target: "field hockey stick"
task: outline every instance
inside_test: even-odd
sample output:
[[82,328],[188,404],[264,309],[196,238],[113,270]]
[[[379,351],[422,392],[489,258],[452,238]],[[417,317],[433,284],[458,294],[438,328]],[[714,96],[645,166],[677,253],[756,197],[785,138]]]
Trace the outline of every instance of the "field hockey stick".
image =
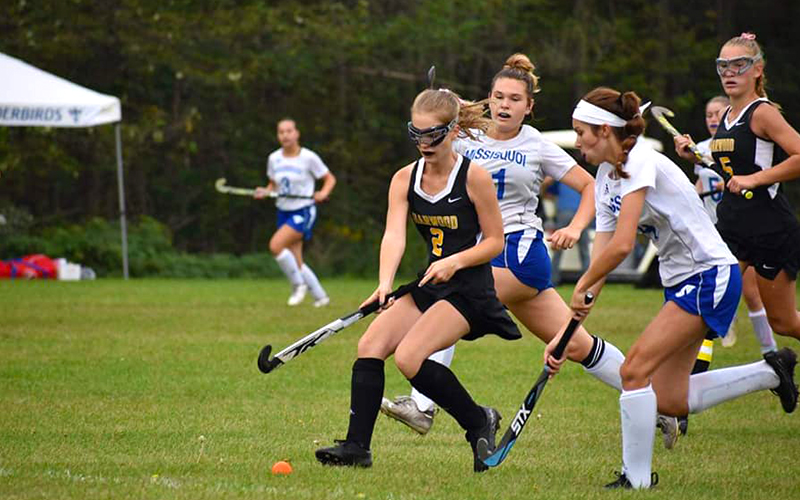
[[[309,334],[277,353],[274,357],[270,357],[272,346],[267,344],[261,351],[258,358],[258,369],[265,374],[270,372],[322,342],[329,337],[374,312],[380,307],[379,301],[376,299],[354,312],[337,319],[330,323]],[[419,278],[411,282],[401,286],[385,297],[385,301],[392,299],[397,299],[409,293],[419,282]]]
[[[256,189],[248,188],[234,187],[226,185],[226,178],[218,178],[215,183],[215,187],[218,192],[225,194],[253,197],[256,193]],[[282,194],[272,191],[266,195],[270,198],[285,198],[306,199],[310,199],[314,198],[311,196]]]
[[[525,398],[509,427],[504,434],[501,441],[493,451],[488,449],[488,441],[484,438],[480,438],[476,445],[479,459],[486,465],[490,467],[497,467],[504,461],[521,433],[545,387],[551,374],[551,370],[546,363],[543,369],[532,388]],[[572,317],[564,333],[554,349],[552,356],[558,360],[562,357],[569,342],[581,321]],[[585,304],[590,304],[595,297],[590,291],[585,294]]]
[[427,78],[428,88],[433,90],[433,86],[436,74],[435,67],[435,65],[432,65],[429,69],[427,73]]
[[717,190],[709,190],[711,191],[707,191],[699,193],[699,197],[702,199],[709,196],[719,193],[721,193],[721,191]]
[[224,194],[228,194],[244,196],[254,196],[256,191],[255,189],[226,186],[226,178],[218,178],[215,183],[215,187],[217,191]]
[[[668,108],[660,106],[652,106],[649,111],[657,121],[671,136],[675,137],[683,135],[667,120],[667,117],[673,117],[674,113]],[[726,183],[730,180],[731,175],[706,158],[699,150],[694,143],[690,142],[688,146],[689,150],[694,154],[696,158],[704,167],[712,170],[722,177]],[[752,199],[753,195],[752,191],[745,189],[741,189],[741,195],[746,199]]]

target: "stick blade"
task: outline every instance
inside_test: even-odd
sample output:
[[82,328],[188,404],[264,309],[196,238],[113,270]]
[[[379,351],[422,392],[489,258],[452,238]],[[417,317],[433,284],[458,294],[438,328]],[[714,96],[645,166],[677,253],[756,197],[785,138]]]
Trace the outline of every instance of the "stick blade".
[[281,360],[277,358],[270,358],[272,348],[271,345],[266,345],[261,351],[258,358],[258,367],[261,372],[265,374],[269,373],[276,368],[282,364],[283,364]]
[[658,117],[662,116],[671,117],[675,116],[673,112],[668,108],[661,106],[650,106],[650,112],[653,116]]

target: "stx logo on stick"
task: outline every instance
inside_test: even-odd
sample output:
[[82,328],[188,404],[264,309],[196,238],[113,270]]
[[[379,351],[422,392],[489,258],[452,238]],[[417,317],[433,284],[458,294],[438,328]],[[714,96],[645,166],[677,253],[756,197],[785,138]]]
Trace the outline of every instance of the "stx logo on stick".
[[513,420],[511,424],[512,429],[515,434],[519,434],[524,426],[526,421],[529,417],[532,410],[529,410],[523,407],[518,411]]
[[[504,461],[523,429],[548,380],[551,373],[549,366],[545,365],[534,385],[525,398],[519,410],[497,446],[490,450],[488,440],[481,437],[476,444],[476,451],[479,459],[486,465],[490,467],[497,467]],[[573,317],[553,351],[552,356],[556,359],[560,359],[563,355],[569,341],[580,323],[580,318]],[[585,296],[585,303],[590,304],[594,298],[592,292],[587,292]]]

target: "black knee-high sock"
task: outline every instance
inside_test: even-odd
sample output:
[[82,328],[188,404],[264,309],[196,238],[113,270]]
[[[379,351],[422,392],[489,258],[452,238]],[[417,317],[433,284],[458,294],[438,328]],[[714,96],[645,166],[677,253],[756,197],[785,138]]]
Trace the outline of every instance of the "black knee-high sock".
[[439,363],[426,359],[422,364],[417,374],[409,380],[412,386],[429,398],[456,419],[460,426],[466,430],[481,428],[486,424],[486,416],[484,412],[473,400],[450,369]]
[[366,449],[370,448],[372,435],[383,395],[385,379],[384,368],[384,361],[376,358],[358,358],[353,365],[351,383],[351,398],[349,428],[346,441],[357,443]]

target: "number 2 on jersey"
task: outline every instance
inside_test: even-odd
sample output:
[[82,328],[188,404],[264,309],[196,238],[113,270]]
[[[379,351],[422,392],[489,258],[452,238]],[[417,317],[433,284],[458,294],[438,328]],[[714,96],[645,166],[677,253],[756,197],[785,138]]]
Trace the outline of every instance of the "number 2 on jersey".
[[490,176],[496,181],[497,189],[497,199],[499,200],[503,199],[504,193],[505,175],[506,169],[502,168]]
[[443,230],[439,228],[435,228],[431,227],[433,228],[429,228],[432,236],[431,240],[432,246],[432,254],[438,257],[442,256],[442,249],[444,234]]

